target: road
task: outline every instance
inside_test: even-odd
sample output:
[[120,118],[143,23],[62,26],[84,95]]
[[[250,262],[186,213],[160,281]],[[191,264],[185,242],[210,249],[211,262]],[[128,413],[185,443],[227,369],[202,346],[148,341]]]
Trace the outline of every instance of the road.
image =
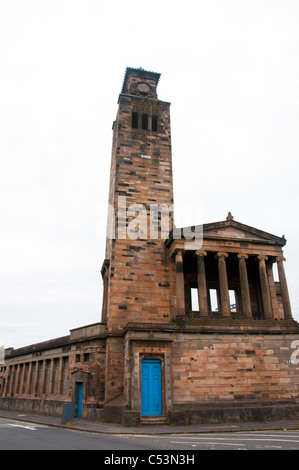
[[[173,451],[183,451],[182,455],[192,455],[192,452],[200,450],[299,450],[299,431],[294,430],[270,431],[216,433],[206,434],[174,434],[152,435],[117,435],[94,433],[78,431],[58,427],[54,427],[0,418],[0,450],[106,450],[105,455],[109,456],[114,455],[109,451],[127,451],[126,456],[129,451]],[[162,464],[167,462],[150,462]],[[149,452],[142,455],[151,455]]]

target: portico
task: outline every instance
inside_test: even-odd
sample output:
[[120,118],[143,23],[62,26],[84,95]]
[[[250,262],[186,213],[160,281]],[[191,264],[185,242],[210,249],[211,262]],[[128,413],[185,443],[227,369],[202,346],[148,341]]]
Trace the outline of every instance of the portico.
[[[276,320],[291,319],[292,315],[284,266],[284,259],[282,249],[286,242],[285,237],[278,237],[234,221],[230,213],[225,221],[204,225],[202,245],[198,250],[198,242],[194,247],[191,241],[169,238],[166,243],[169,255],[170,261],[175,263],[175,296],[174,317],[185,315],[200,318],[222,318],[266,320]],[[274,281],[273,268],[276,264],[278,279]],[[197,290],[198,302],[194,302],[194,294]]]

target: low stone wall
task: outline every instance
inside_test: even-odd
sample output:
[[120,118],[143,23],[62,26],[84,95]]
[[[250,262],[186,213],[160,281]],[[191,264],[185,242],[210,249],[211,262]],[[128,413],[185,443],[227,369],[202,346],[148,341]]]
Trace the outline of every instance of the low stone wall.
[[[299,419],[299,401],[289,401],[285,401],[258,403],[259,402],[232,403],[199,404],[195,405],[189,404],[178,406],[173,410],[169,411],[167,422],[172,425],[217,424],[219,423],[230,424],[240,422],[262,422],[278,420]],[[92,421],[107,422],[111,422],[128,426],[136,426],[140,425],[141,419],[140,412],[125,409],[123,406],[113,406],[105,408],[96,404],[85,404],[83,407],[83,413],[82,418]],[[0,409],[39,414],[44,415],[62,417],[63,407],[65,402],[50,400],[37,400],[9,398],[2,398],[0,401]]]
[[[59,417],[62,416],[63,410],[63,405],[69,402],[56,400],[36,399],[8,398],[0,398],[0,409],[5,410],[18,411],[24,413],[31,413],[49,416],[55,416]],[[103,406],[96,404],[90,404],[86,403],[88,404],[83,404],[82,414],[82,418],[93,421],[103,421]]]
[[0,409],[7,410],[15,411],[19,411],[23,413],[30,413],[41,414],[51,416],[62,416],[63,405],[65,402],[53,400],[33,399],[11,398],[0,398]]
[[249,403],[227,404],[217,404],[208,406],[205,404],[194,406],[185,406],[169,412],[169,421],[174,425],[212,424],[224,423],[249,422],[261,422],[292,419],[299,419],[299,402],[295,401],[286,401],[284,402]]

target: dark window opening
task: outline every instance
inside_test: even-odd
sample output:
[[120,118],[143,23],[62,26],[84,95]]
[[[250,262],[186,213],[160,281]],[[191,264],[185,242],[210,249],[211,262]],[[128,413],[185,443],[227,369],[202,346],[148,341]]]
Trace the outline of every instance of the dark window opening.
[[140,128],[143,130],[148,130],[149,128],[150,127],[152,131],[157,132],[158,130],[158,116],[152,116],[151,121],[151,126],[148,125],[150,124],[149,115],[145,113],[142,114],[137,112],[132,112],[132,128],[136,129]]
[[142,117],[142,128],[143,130],[147,130],[148,128],[148,116],[147,114],[143,114]]
[[132,115],[132,128],[136,128],[137,130],[138,126],[138,114],[137,112],[133,112]]

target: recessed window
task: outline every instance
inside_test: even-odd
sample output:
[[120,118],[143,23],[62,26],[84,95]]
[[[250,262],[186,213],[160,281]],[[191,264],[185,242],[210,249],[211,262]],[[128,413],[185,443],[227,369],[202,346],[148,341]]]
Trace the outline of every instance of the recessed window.
[[136,128],[137,130],[138,126],[138,114],[137,112],[133,112],[132,115],[132,128]]
[[145,113],[142,114],[137,112],[132,112],[132,128],[136,129],[141,128],[142,130],[146,130],[150,129],[154,132],[157,132],[158,128],[158,116],[155,115],[151,117],[151,125],[149,125],[149,115]]
[[148,115],[146,114],[142,114],[142,128],[143,130],[147,130],[148,128]]

